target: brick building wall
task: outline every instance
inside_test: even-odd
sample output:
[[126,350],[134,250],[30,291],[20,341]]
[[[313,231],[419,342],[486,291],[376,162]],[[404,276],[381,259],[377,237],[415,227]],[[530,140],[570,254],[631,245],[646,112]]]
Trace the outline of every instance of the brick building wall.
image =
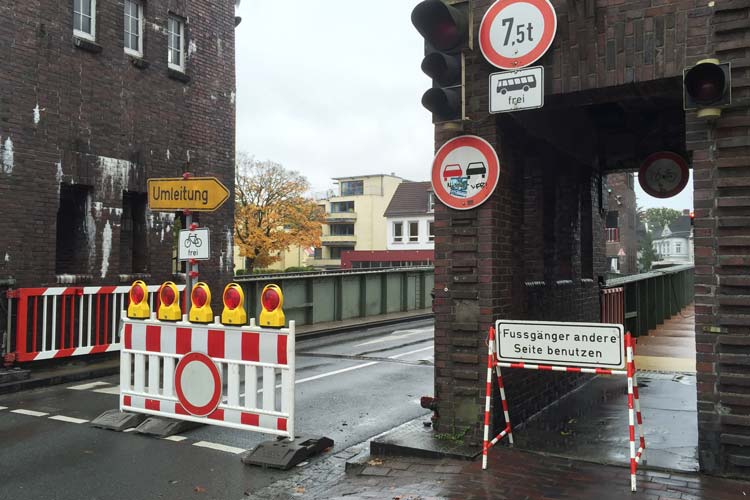
[[[745,476],[750,466],[750,374],[750,283],[748,276],[750,241],[750,112],[750,5],[744,0],[722,2],[589,0],[574,2],[552,1],[558,15],[558,30],[552,49],[538,62],[545,66],[545,109],[495,116],[488,115],[488,75],[496,70],[485,61],[477,47],[466,53],[466,115],[460,130],[436,126],[435,149],[457,134],[477,134],[496,148],[501,160],[501,175],[495,194],[479,208],[461,213],[436,204],[435,293],[436,395],[440,402],[439,430],[448,432],[468,428],[468,441],[479,441],[485,371],[486,331],[495,319],[598,319],[598,279],[604,270],[604,216],[608,208],[600,177],[610,171],[635,171],[648,153],[664,149],[687,155],[694,168],[695,208],[696,302],[700,459],[703,471]],[[733,104],[716,123],[708,123],[682,111],[682,70],[703,58],[716,57],[733,62]],[[579,381],[553,375],[511,371],[505,375],[512,420],[519,422]],[[482,17],[492,1],[477,0],[472,3],[474,40]],[[591,231],[593,253],[574,256],[576,238]],[[549,183],[554,172],[564,172],[568,185]],[[617,128],[627,121],[627,132]]]
[[[234,38],[234,3],[230,0],[150,0],[144,3],[143,58],[135,58],[123,52],[124,2],[97,2],[95,43],[77,43],[73,35],[73,1],[30,0],[0,3],[0,125],[0,277],[13,277],[20,288],[65,283],[120,285],[140,276],[153,285],[172,278],[172,254],[175,213],[151,212],[145,207],[146,179],[157,177],[178,177],[187,170],[198,176],[216,176],[233,192],[235,103]],[[201,279],[207,280],[216,291],[232,276],[232,244],[233,204],[230,199],[218,212],[199,214],[200,225],[211,228],[211,260],[201,264]],[[167,53],[168,16],[178,16],[184,23],[185,72],[168,70]]]
[[[607,259],[618,259],[618,269],[621,274],[638,274],[637,260],[638,242],[636,231],[637,227],[636,214],[637,210],[634,186],[635,179],[633,173],[615,173],[606,175],[607,196],[609,209],[607,225],[614,223],[617,232],[607,231],[606,254]],[[612,267],[608,265],[608,270]]]

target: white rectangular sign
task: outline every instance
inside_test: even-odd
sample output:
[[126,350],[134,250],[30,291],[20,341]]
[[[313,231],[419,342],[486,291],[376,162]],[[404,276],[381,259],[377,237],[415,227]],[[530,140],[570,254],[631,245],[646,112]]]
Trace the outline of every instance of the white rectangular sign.
[[548,364],[562,366],[595,367],[610,369],[624,368],[626,364],[623,326],[615,324],[530,321],[496,320],[496,344],[498,360],[505,362],[519,362],[537,364]]
[[542,66],[521,69],[491,74],[489,79],[490,113],[499,113],[538,108],[542,107],[544,103],[544,83],[543,78],[544,70]]
[[180,230],[178,249],[178,260],[187,260],[191,259],[198,260],[208,260],[210,257],[210,240],[208,228],[198,228],[192,231],[186,230]]

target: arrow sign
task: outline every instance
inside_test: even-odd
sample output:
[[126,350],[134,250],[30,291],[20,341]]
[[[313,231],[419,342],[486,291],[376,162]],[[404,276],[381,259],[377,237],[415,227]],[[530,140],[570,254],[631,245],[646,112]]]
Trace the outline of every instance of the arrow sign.
[[153,211],[167,211],[186,210],[211,212],[219,208],[229,198],[229,191],[219,180],[213,177],[192,177],[187,179],[179,178],[160,178],[148,179],[148,206]]

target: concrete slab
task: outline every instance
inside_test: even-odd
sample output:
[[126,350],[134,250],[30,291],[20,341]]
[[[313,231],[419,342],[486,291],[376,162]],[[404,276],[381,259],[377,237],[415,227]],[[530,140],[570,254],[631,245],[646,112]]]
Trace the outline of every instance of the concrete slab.
[[481,452],[481,447],[472,447],[465,445],[460,437],[448,436],[437,434],[433,431],[431,426],[425,426],[424,422],[429,422],[429,415],[415,419],[370,440],[370,454],[377,456],[416,456],[430,458],[453,458],[471,460],[477,457]]

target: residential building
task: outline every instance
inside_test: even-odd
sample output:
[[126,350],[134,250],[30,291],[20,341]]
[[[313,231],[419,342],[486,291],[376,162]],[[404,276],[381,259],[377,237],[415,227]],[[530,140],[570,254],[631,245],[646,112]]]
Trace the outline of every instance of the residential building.
[[342,264],[342,254],[347,251],[374,250],[387,250],[386,221],[383,215],[399,184],[403,182],[402,178],[392,175],[380,174],[337,178],[333,179],[337,184],[337,195],[319,202],[325,210],[326,218],[321,239],[321,247],[316,249],[313,265],[323,268],[339,268]]
[[[235,137],[235,2],[231,0],[168,1],[164,0],[101,2],[93,0],[64,0],[52,2],[0,2],[0,90],[0,279],[22,288],[55,285],[122,285],[139,278],[150,284],[184,280],[180,265],[173,262],[175,232],[185,226],[182,212],[151,212],[147,202],[147,179],[181,177],[184,172],[218,178],[233,194]],[[218,306],[221,288],[232,275],[233,195],[218,211],[194,214],[194,222],[211,229],[210,260],[200,263],[200,278],[212,286]]]
[[430,182],[402,182],[397,188],[383,215],[386,220],[386,251],[363,251],[359,250],[344,252],[342,256],[342,268],[398,267],[412,265],[430,265],[434,260],[434,211],[435,199]]
[[[293,267],[304,267],[311,264],[313,258],[310,249],[306,249],[296,245],[292,245],[287,250],[280,254],[280,259],[264,268],[264,270],[273,271],[283,271],[288,268]],[[239,270],[243,270],[247,268],[246,257],[240,255],[240,246],[234,245],[234,267],[235,273]]]
[[634,175],[630,173],[616,173],[607,175],[606,179],[608,202],[608,210],[606,214],[605,225],[606,249],[607,267],[609,272],[623,274],[634,274],[638,273],[637,264],[637,255],[638,243],[636,231],[637,227],[636,220],[636,198],[634,188]]
[[652,239],[652,245],[658,257],[658,261],[653,265],[662,266],[673,264],[685,264],[694,262],[694,246],[692,220],[689,210],[685,210],[681,216],[669,225],[656,230]]

